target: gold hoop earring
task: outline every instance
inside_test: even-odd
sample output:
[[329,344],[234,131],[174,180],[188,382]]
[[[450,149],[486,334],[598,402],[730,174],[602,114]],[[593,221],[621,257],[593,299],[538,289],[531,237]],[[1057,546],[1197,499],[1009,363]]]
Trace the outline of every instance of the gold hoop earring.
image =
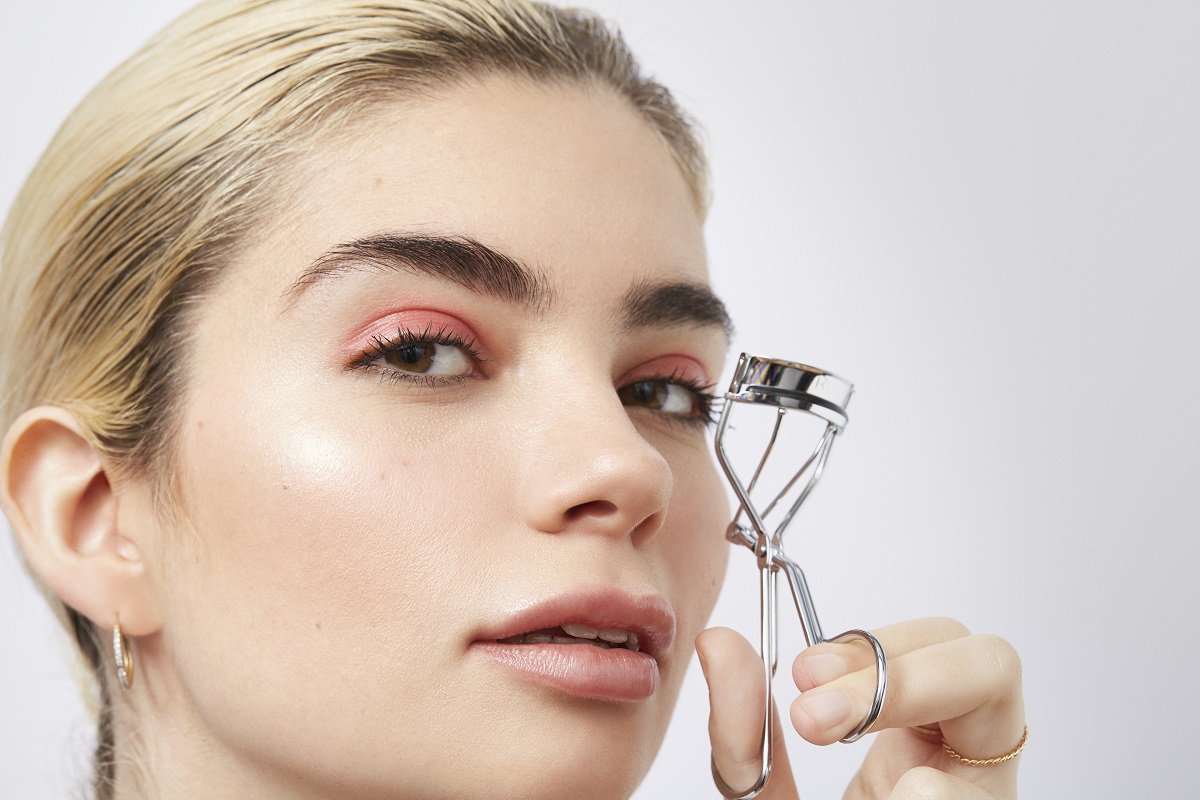
[[127,639],[121,630],[118,614],[114,623],[112,644],[117,674],[120,684],[125,690],[129,690],[133,682],[134,676],[134,666],[132,653]]

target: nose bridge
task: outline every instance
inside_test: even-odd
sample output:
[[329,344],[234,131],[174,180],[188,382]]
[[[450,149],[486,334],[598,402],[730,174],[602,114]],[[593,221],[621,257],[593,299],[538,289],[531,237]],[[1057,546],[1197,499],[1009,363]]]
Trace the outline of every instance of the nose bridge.
[[652,537],[662,525],[672,491],[672,474],[665,457],[635,428],[608,377],[565,373],[569,379],[544,383],[532,391],[535,411],[529,412],[522,497],[528,522],[534,529],[549,533],[585,532],[632,537],[636,545]]

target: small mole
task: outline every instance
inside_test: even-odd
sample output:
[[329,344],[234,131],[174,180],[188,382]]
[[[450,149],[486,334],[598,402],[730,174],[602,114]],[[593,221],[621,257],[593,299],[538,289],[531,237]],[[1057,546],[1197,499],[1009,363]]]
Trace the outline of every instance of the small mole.
[[289,489],[289,485],[285,483],[283,484],[282,485],[282,490],[286,491]]
[[197,428],[201,430],[204,426],[204,422],[203,420],[199,420],[198,422],[197,420]]
[[383,179],[380,175],[374,178],[374,186],[379,187],[383,185]]
[[323,627],[322,626],[320,622],[317,622],[315,627],[316,627],[317,630],[319,630]]

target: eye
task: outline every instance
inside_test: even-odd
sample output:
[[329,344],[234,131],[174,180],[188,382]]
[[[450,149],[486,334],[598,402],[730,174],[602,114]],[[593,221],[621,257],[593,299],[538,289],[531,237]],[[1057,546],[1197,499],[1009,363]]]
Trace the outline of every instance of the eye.
[[381,377],[399,381],[411,381],[435,386],[464,380],[476,373],[476,365],[481,362],[474,340],[466,339],[445,330],[435,331],[430,329],[420,332],[399,329],[393,338],[374,337],[370,347],[347,368],[381,373]]
[[645,408],[670,418],[702,426],[711,423],[715,398],[706,387],[691,381],[674,377],[670,378],[654,378],[638,380],[619,388],[617,394],[625,406]]
[[471,361],[460,346],[430,341],[401,342],[385,349],[378,357],[391,367],[408,372],[425,375],[461,375],[469,373],[472,367]]
[[666,413],[688,415],[695,413],[697,402],[694,392],[684,386],[662,380],[641,380],[618,389],[618,395],[624,404],[630,406],[641,406]]

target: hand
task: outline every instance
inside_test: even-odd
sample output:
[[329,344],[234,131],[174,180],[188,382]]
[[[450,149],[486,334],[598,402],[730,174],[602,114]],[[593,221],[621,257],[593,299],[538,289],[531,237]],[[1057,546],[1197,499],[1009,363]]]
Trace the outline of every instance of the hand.
[[[944,618],[904,622],[875,631],[888,656],[889,684],[884,709],[872,729],[880,733],[845,795],[846,799],[933,800],[937,798],[1005,800],[1016,797],[1017,758],[996,766],[976,767],[960,764],[944,751],[940,737],[920,734],[909,726],[937,727],[953,749],[967,758],[988,758],[1009,753],[1020,739],[1025,726],[1019,657],[1008,643],[995,636],[972,635],[959,623]],[[744,638],[732,630],[718,628],[702,632],[696,645],[710,690],[710,732],[714,757],[725,781],[736,788],[748,786],[758,777],[764,689],[758,654]],[[802,737],[815,744],[830,744],[849,734],[867,714],[875,688],[874,659],[868,646],[861,642],[819,644],[802,652],[793,663],[793,676],[802,694],[792,705],[790,720]],[[760,797],[769,800],[798,798],[776,716],[775,755],[771,779]]]

